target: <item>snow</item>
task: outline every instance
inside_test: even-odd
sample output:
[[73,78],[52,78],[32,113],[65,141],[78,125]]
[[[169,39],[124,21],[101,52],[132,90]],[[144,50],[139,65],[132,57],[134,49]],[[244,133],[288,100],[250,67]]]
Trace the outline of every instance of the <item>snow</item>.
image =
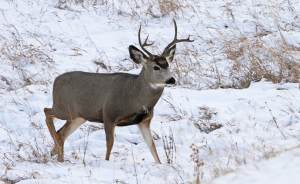
[[[190,158],[190,144],[197,144],[201,145],[200,155],[204,162],[203,170],[203,181],[209,181],[214,178],[217,172],[226,173],[246,163],[263,160],[272,155],[298,145],[299,139],[299,104],[300,96],[298,86],[294,84],[275,85],[267,82],[255,83],[248,89],[241,90],[227,89],[201,91],[179,88],[166,89],[163,98],[174,101],[174,105],[178,112],[185,111],[177,121],[169,122],[167,115],[179,115],[162,99],[157,106],[152,125],[152,130],[161,136],[163,132],[168,133],[168,128],[172,130],[176,145],[176,154],[175,167],[167,164],[161,138],[156,141],[159,154],[165,164],[159,165],[153,164],[153,159],[137,128],[133,126],[116,129],[116,140],[113,150],[112,159],[108,162],[104,160],[105,148],[105,137],[103,129],[97,125],[90,124],[98,127],[93,131],[86,125],[68,139],[65,146],[66,163],[57,163],[55,158],[51,158],[49,154],[52,143],[44,122],[42,111],[43,105],[51,102],[51,96],[42,92],[38,93],[39,87],[33,88],[26,87],[26,93],[22,90],[9,94],[10,98],[2,98],[1,103],[2,108],[1,125],[1,152],[9,158],[4,157],[3,163],[11,164],[12,169],[6,170],[3,165],[3,170],[9,178],[28,178],[20,183],[29,183],[33,180],[42,183],[61,183],[68,182],[89,183],[109,183],[118,179],[127,183],[134,183],[137,176],[138,182],[160,182],[167,181],[172,184],[175,180],[188,183],[193,177],[193,164]],[[192,123],[198,121],[199,108],[204,106],[218,113],[211,120],[221,123],[223,127],[208,134],[202,133]],[[268,108],[272,109],[272,113],[277,119],[280,129],[287,138],[285,140],[272,120],[272,116]],[[11,102],[22,95],[19,106]],[[37,159],[31,155],[33,151],[39,151]],[[29,148],[26,144],[33,144],[33,149]],[[290,109],[298,109],[294,112],[289,112]],[[84,148],[88,148],[84,157]],[[286,90],[278,90],[279,87]],[[43,162],[44,156],[47,161]]]
[[[194,183],[197,174],[192,156],[205,164],[199,168],[201,183],[295,183],[299,180],[300,160],[299,140],[300,136],[300,92],[298,83],[280,83],[274,84],[268,81],[252,82],[248,89],[221,89],[210,63],[218,66],[219,73],[222,78],[220,82],[226,84],[232,84],[228,61],[221,49],[225,41],[241,36],[254,37],[258,32],[275,31],[261,38],[270,47],[276,48],[276,44],[281,37],[272,18],[277,18],[279,25],[286,28],[281,32],[290,47],[299,48],[299,20],[296,16],[300,6],[298,1],[290,1],[291,7],[287,2],[267,1],[200,1],[186,0],[181,2],[188,4],[192,2],[198,9],[192,13],[188,6],[179,12],[168,16],[161,15],[156,3],[152,8],[150,4],[157,1],[150,0],[143,7],[143,1],[135,1],[138,5],[133,11],[134,3],[113,1],[95,8],[70,5],[65,11],[56,7],[56,1],[34,0],[15,1],[5,0],[0,2],[0,166],[0,182],[11,182],[21,184],[44,183]],[[116,129],[115,142],[110,161],[105,161],[105,135],[102,124],[87,122],[65,142],[65,162],[59,163],[50,154],[53,143],[45,123],[43,109],[52,105],[52,86],[54,78],[64,72],[76,70],[94,72],[114,72],[118,71],[136,73],[140,72],[140,67],[131,62],[128,55],[128,46],[132,44],[137,45],[137,32],[139,24],[143,25],[143,37],[149,32],[151,40],[155,41],[154,52],[159,53],[173,36],[172,17],[176,17],[180,38],[191,34],[196,42],[178,44],[175,60],[171,65],[175,74],[177,65],[182,67],[181,75],[176,73],[179,85],[166,88],[156,107],[151,126],[158,152],[163,164],[155,164],[149,150],[136,126],[120,127]],[[172,164],[168,164],[163,141],[167,136],[168,141],[173,134],[176,147]],[[189,50],[195,50],[198,56],[185,62],[189,57],[184,54]],[[149,9],[160,18],[156,18],[144,12]],[[64,121],[56,120],[55,124],[57,128],[63,125]],[[222,126],[213,131],[208,128],[215,124]],[[300,58],[299,50],[295,49],[293,54],[296,58]],[[194,155],[192,145],[198,149],[198,154]],[[255,27],[259,21],[264,27]],[[233,21],[228,8],[233,12]]]
[[212,184],[232,183],[233,184],[246,183],[250,183],[263,184],[271,182],[275,184],[288,183],[294,184],[298,183],[300,178],[299,174],[298,174],[300,170],[299,166],[300,162],[300,152],[299,147],[295,149],[281,154],[271,159],[262,161],[262,162],[250,165],[243,167],[237,171],[216,179]]

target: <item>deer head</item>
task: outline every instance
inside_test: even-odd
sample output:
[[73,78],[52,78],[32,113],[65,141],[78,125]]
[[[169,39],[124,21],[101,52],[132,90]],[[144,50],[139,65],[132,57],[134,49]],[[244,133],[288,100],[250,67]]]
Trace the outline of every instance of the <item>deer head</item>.
[[177,25],[175,20],[173,19],[175,31],[174,39],[166,46],[162,54],[158,55],[153,54],[145,48],[154,44],[154,42],[148,42],[149,34],[146,38],[143,43],[141,40],[141,24],[138,32],[138,38],[139,44],[142,50],[142,51],[136,47],[132,45],[129,46],[129,50],[130,56],[133,61],[138,64],[142,64],[143,68],[142,73],[147,82],[153,85],[158,85],[163,86],[167,84],[175,84],[176,80],[172,76],[169,67],[169,63],[173,60],[175,53],[176,48],[176,44],[180,42],[192,42],[195,40],[191,40],[190,37],[183,39],[177,39]]

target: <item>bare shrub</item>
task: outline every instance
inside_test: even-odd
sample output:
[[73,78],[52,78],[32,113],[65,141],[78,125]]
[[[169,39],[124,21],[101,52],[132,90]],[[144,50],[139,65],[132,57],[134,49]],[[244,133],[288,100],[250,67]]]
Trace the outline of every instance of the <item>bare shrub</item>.
[[52,58],[48,54],[48,53],[45,49],[26,42],[15,26],[11,25],[7,31],[0,35],[1,39],[0,44],[0,58],[7,64],[11,65],[13,69],[12,72],[16,72],[19,80],[16,80],[16,76],[9,75],[6,73],[0,74],[0,78],[4,81],[7,86],[7,90],[12,90],[29,85],[34,84],[47,84],[50,77],[45,75],[51,66],[50,63],[54,62]]
[[[24,139],[24,137],[20,136],[17,132],[9,129],[8,128],[0,127],[0,129],[7,133],[5,134],[7,135],[3,135],[8,137],[7,142],[3,142],[9,147],[10,147],[9,151],[3,152],[0,156],[0,158],[5,165],[6,165],[8,170],[14,167],[15,166],[15,162],[28,162],[41,163],[45,163],[49,162],[51,158],[47,149],[44,145],[48,144],[47,143],[46,140],[46,136],[44,133],[42,128],[38,126],[34,123],[32,123],[30,127],[30,129],[35,133],[33,134],[38,135],[40,136],[36,136],[31,139]],[[0,124],[5,124],[2,122],[0,122]]]
[[161,139],[162,137],[164,151],[167,161],[168,164],[174,164],[176,159],[176,144],[175,144],[173,132],[171,128],[169,126],[168,130],[168,134],[166,134],[163,130],[162,133]]
[[17,62],[21,62],[24,60],[28,60],[29,63],[33,63],[42,62],[46,64],[53,62],[54,62],[53,59],[40,48],[37,46],[32,45],[34,44],[26,43],[26,42],[15,26],[11,25],[12,29],[8,30],[9,36],[0,35],[2,41],[0,46],[0,50],[1,56],[9,60],[12,64],[16,64]]
[[200,147],[194,144],[193,143],[190,147],[192,150],[192,152],[190,156],[193,162],[194,166],[194,177],[196,178],[195,180],[195,184],[200,184],[201,182],[200,183],[200,178],[203,173],[201,173],[201,168],[203,167],[204,163],[202,159],[200,157]]
[[0,175],[0,183],[2,184],[2,181],[5,184],[13,184],[18,183],[23,181],[21,180],[33,179],[31,178],[36,178],[37,175],[39,175],[39,173],[35,171],[28,174],[29,175],[23,176],[13,176],[9,174],[9,172],[11,169],[12,171],[15,166],[15,160],[11,160],[11,158],[7,157],[6,154],[3,154],[3,157],[0,157],[2,161],[2,165],[6,168],[5,169],[2,175]]
[[6,176],[1,176],[0,179],[1,184],[3,182],[5,184],[14,184],[22,181],[23,180],[30,179],[30,177],[18,177],[14,179],[11,179]]
[[3,162],[10,163],[13,161],[26,162],[42,163],[46,163],[49,162],[50,158],[50,157],[47,150],[37,143],[36,139],[34,139],[35,141],[35,143],[23,141],[15,140],[14,139],[15,143],[14,143],[16,147],[10,152],[5,153],[2,155],[0,157]]
[[202,106],[204,107],[199,107],[199,118],[196,120],[192,120],[195,127],[201,131],[199,132],[204,132],[208,134],[209,133],[213,131],[222,127],[222,124],[219,124],[215,119],[216,114],[217,116],[217,112],[209,108],[210,107]]
[[169,107],[173,110],[174,114],[168,115],[169,114],[165,115],[164,116],[170,121],[177,121],[183,119],[187,116],[187,111],[177,106],[173,103],[172,104],[172,100],[173,100],[171,96],[167,96],[169,97],[164,97],[162,98],[164,101],[165,102],[169,105]]

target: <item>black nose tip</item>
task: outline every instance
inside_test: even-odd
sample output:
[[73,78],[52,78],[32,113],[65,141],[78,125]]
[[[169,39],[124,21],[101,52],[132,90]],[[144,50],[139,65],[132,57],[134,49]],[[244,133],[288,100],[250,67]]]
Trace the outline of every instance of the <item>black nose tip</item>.
[[172,77],[165,82],[167,84],[175,84],[176,80]]

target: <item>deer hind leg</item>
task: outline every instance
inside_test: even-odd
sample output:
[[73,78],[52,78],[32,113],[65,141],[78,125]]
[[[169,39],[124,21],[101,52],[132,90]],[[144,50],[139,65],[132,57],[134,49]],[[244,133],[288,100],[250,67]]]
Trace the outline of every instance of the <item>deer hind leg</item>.
[[106,137],[106,147],[107,147],[105,160],[109,160],[110,155],[114,142],[114,135],[115,125],[109,124],[110,123],[105,123],[104,126]]
[[83,118],[79,117],[71,120],[67,120],[65,124],[57,131],[57,133],[59,136],[61,140],[61,145],[59,146],[56,144],[53,149],[52,148],[51,155],[53,155],[58,154],[58,158],[59,156],[64,154],[64,143],[67,138],[68,137],[77,129],[84,123],[87,121]]
[[146,143],[149,148],[152,155],[156,163],[161,163],[157,152],[156,147],[153,140],[151,133],[150,127],[151,117],[145,119],[140,123],[138,124],[139,128]]
[[55,117],[52,109],[50,108],[44,108],[44,112],[46,117],[46,123],[51,136],[52,136],[53,140],[54,140],[55,146],[58,152],[58,160],[59,162],[63,162],[63,142],[61,138],[57,133],[55,129],[55,127],[53,121],[54,117]]

